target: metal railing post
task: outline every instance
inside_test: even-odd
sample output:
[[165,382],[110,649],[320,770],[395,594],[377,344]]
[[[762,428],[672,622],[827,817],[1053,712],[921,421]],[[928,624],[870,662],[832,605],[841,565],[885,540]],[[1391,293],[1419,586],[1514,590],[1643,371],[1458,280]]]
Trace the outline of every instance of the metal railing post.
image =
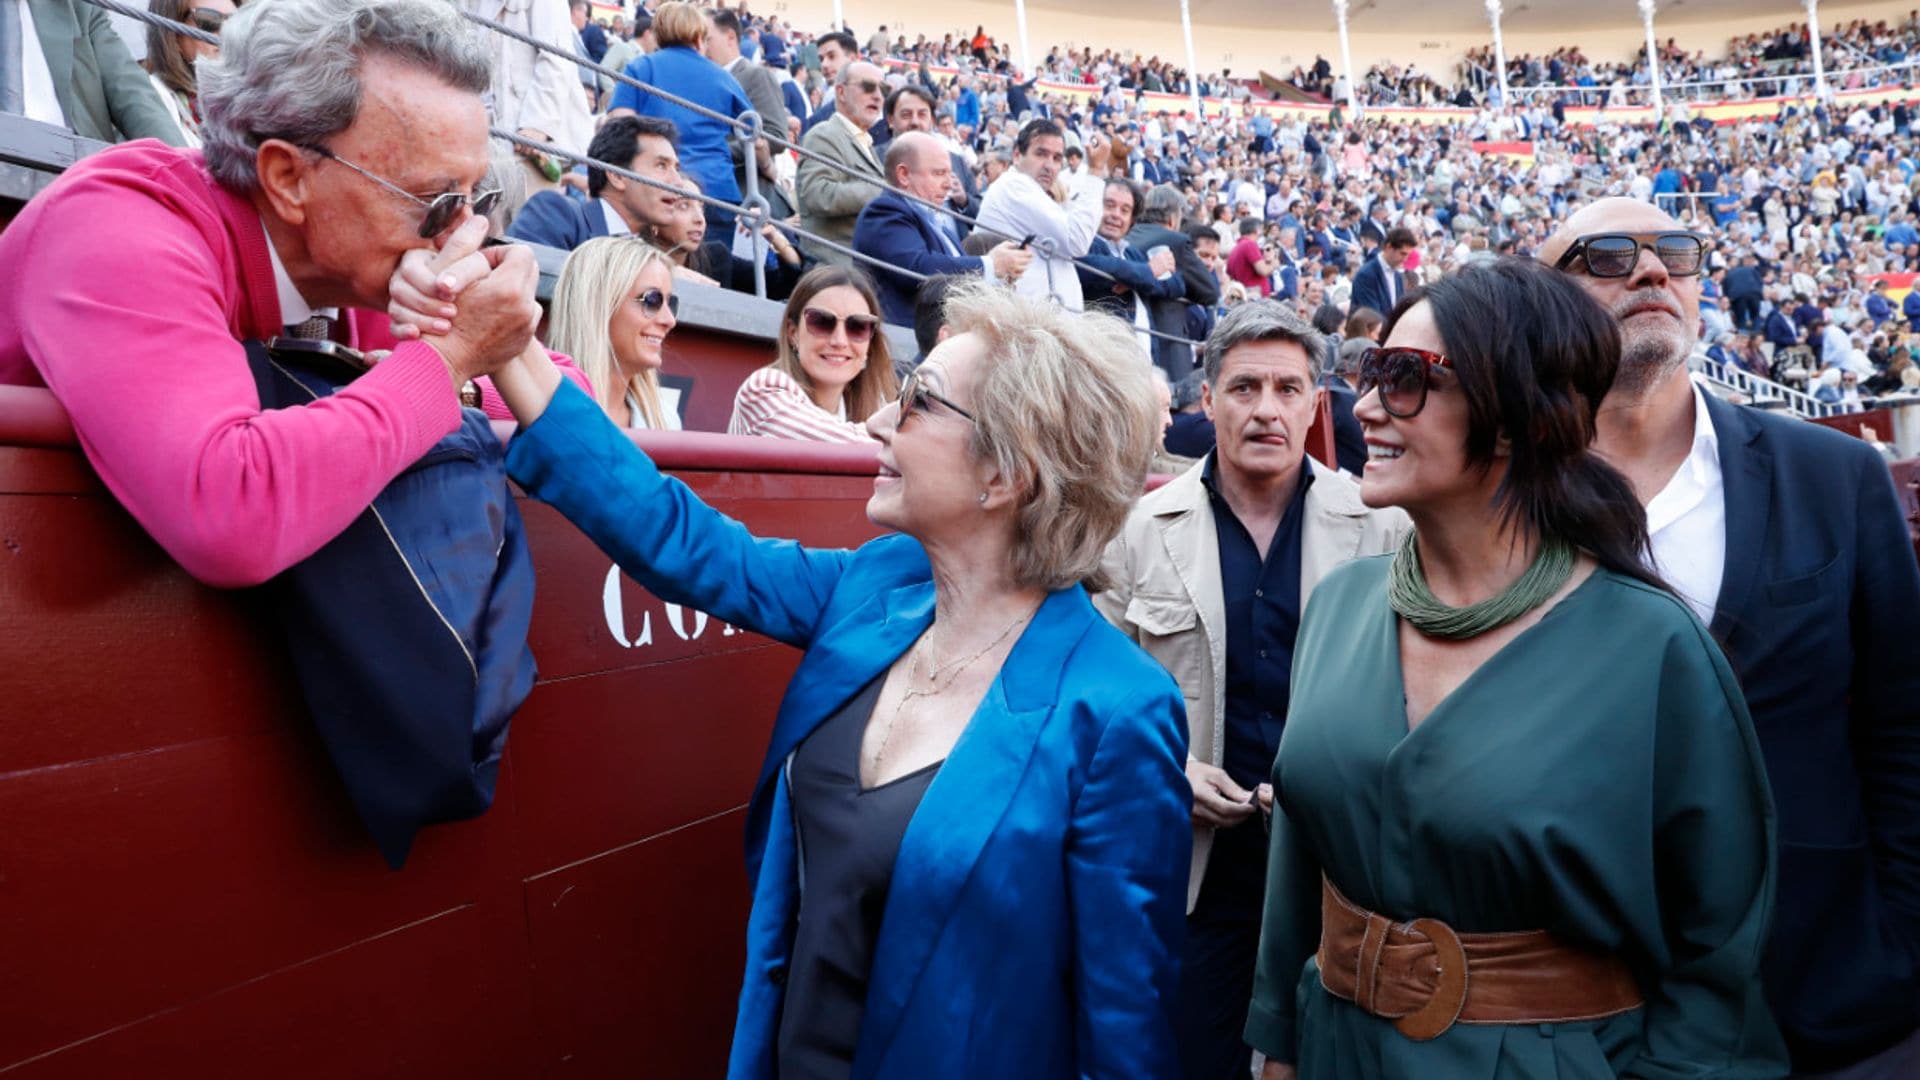
[[753,262],[754,289],[756,297],[767,298],[764,227],[769,221],[770,202],[760,193],[757,157],[757,144],[761,135],[763,120],[758,112],[750,109],[738,117],[746,124],[745,129],[735,128],[735,136],[742,143],[744,190],[741,203],[751,216],[748,225]]

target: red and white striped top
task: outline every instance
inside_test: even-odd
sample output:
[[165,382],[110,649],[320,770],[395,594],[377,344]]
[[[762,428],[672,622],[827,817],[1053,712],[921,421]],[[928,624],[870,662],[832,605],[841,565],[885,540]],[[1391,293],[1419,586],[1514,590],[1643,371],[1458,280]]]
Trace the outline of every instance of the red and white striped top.
[[784,372],[770,366],[755,371],[739,386],[727,433],[799,440],[848,443],[876,443],[863,425],[827,412],[814,403],[800,384]]

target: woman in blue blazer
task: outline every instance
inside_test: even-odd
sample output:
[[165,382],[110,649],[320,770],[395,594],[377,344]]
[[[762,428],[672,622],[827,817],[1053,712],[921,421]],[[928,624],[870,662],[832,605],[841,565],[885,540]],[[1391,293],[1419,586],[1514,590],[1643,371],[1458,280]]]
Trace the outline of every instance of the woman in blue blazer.
[[1166,1005],[1176,980],[1190,839],[1184,706],[1172,678],[1094,613],[1083,587],[1140,488],[1153,443],[1152,390],[1126,327],[975,286],[949,301],[951,336],[868,424],[882,448],[869,518],[898,532],[851,551],[809,549],[789,541],[758,539],[665,476],[535,349],[495,379],[524,426],[511,443],[508,468],[528,492],[554,505],[653,592],[806,650],[782,703],[748,812],[746,848],[754,904],[730,1070],[731,1077],[1168,1077],[1177,1072]]

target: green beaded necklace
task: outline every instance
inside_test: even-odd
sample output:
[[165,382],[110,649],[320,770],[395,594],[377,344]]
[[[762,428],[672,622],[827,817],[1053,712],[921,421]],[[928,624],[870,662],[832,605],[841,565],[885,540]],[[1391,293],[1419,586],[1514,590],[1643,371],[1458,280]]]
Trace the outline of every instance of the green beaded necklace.
[[1392,561],[1387,598],[1393,610],[1421,633],[1434,637],[1458,640],[1477,636],[1513,621],[1551,598],[1567,581],[1575,567],[1575,547],[1560,539],[1543,539],[1534,560],[1525,573],[1502,592],[1481,602],[1462,607],[1451,607],[1438,600],[1429,589],[1419,560],[1413,532],[1408,533]]

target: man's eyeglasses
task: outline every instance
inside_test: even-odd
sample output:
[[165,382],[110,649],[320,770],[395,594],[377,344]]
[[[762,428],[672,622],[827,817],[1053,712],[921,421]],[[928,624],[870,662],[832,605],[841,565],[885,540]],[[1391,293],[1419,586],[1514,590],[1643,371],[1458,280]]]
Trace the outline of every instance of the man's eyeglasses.
[[194,8],[189,11],[186,21],[195,28],[214,34],[219,34],[229,14],[210,8]]
[[492,189],[468,195],[452,191],[440,194],[430,200],[421,198],[402,187],[320,146],[309,146],[305,148],[325,159],[333,161],[426,209],[418,234],[421,238],[432,238],[445,231],[464,207],[470,206],[475,215],[485,216],[497,205],[502,195],[501,189]]
[[635,302],[639,304],[647,318],[657,318],[663,308],[667,310],[677,317],[679,302],[677,295],[669,294],[658,288],[649,288],[635,297]]
[[869,80],[851,80],[850,85],[858,92],[865,95],[870,95],[878,93],[882,90],[883,85],[880,81]]
[[931,411],[930,402],[938,403],[967,420],[976,421],[973,415],[944,396],[928,388],[917,370],[908,374],[900,385],[899,412],[901,420],[912,414]]
[[809,332],[822,338],[830,338],[844,320],[849,343],[862,347],[869,342],[878,327],[880,320],[872,315],[860,314],[850,314],[844,317],[818,308],[808,307],[803,310],[802,323]]
[[1382,408],[1392,417],[1409,419],[1419,414],[1426,404],[1431,367],[1453,368],[1452,362],[1444,355],[1426,350],[1404,347],[1367,349],[1361,356],[1358,391],[1362,395],[1375,388],[1379,389]]
[[1706,244],[1703,238],[1687,231],[1668,231],[1651,234],[1603,233],[1577,238],[1555,264],[1556,270],[1566,270],[1576,258],[1582,259],[1589,274],[1599,278],[1622,278],[1631,276],[1638,263],[1641,250],[1652,250],[1670,275],[1683,277],[1696,276],[1703,269]]

